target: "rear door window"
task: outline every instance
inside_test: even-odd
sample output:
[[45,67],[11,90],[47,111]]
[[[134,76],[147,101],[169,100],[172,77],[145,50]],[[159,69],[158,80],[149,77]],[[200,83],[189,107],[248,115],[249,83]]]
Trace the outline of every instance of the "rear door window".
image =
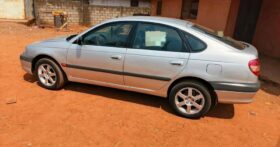
[[206,43],[205,43],[196,37],[187,33],[184,33],[184,35],[190,46],[192,51],[194,52],[198,52],[202,51],[207,48],[207,47]]
[[136,30],[136,34],[134,42],[132,47],[136,49],[141,49],[154,50],[163,51],[180,52],[184,52],[186,51],[184,47],[183,42],[177,30],[174,29],[170,27],[158,24],[142,23],[140,23],[137,28]]

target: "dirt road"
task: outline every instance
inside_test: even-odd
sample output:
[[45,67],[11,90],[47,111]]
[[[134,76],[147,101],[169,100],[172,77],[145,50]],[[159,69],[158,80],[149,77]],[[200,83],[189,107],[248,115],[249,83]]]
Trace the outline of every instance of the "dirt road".
[[[186,119],[175,115],[169,107],[166,99],[152,96],[102,87],[73,83],[69,84],[65,89],[58,91],[49,91],[38,86],[35,80],[32,76],[25,73],[20,67],[19,56],[26,45],[32,42],[64,34],[72,34],[73,32],[57,32],[52,29],[41,29],[29,27],[20,24],[0,22],[0,95],[0,146],[92,146],[96,145],[103,146],[214,146],[258,146],[273,147],[280,146],[280,88],[274,85],[267,83],[262,83],[262,88],[255,97],[255,101],[251,104],[241,105],[220,105],[203,118],[196,120]],[[75,33],[85,28],[75,28]],[[10,102],[13,104],[6,104]]]

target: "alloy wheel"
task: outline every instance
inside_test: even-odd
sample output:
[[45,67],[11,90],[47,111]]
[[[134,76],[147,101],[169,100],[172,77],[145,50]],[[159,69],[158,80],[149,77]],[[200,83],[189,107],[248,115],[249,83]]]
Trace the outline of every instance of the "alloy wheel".
[[57,76],[55,71],[51,65],[47,64],[41,64],[38,69],[38,76],[41,83],[46,86],[52,86],[56,83],[57,79]]
[[176,106],[182,113],[189,114],[195,114],[200,112],[203,108],[205,104],[205,98],[202,93],[198,89],[191,87],[187,87],[178,91],[175,96],[175,102]]

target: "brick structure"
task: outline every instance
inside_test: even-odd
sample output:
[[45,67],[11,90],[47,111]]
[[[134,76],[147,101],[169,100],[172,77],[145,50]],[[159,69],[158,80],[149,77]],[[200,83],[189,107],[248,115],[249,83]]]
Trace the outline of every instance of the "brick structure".
[[131,16],[135,14],[142,14],[149,15],[151,11],[149,7],[124,7],[102,6],[96,6],[82,3],[81,1],[69,1],[65,2],[59,1],[51,1],[41,0],[37,0],[36,3],[35,8],[37,11],[37,15],[40,21],[40,23],[49,24],[53,24],[53,17],[52,12],[56,10],[62,10],[67,12],[68,14],[68,22],[74,24],[86,24],[93,25],[108,19],[117,17],[126,16]]

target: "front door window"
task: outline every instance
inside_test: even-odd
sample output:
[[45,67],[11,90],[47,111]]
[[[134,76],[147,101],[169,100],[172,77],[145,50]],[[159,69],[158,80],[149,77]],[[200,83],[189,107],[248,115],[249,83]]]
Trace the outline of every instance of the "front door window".
[[88,33],[83,37],[83,44],[86,45],[104,46],[111,47],[126,47],[129,34],[132,28],[132,24],[125,24],[119,23],[121,24],[114,24],[108,25],[104,27],[98,28],[98,29]]

